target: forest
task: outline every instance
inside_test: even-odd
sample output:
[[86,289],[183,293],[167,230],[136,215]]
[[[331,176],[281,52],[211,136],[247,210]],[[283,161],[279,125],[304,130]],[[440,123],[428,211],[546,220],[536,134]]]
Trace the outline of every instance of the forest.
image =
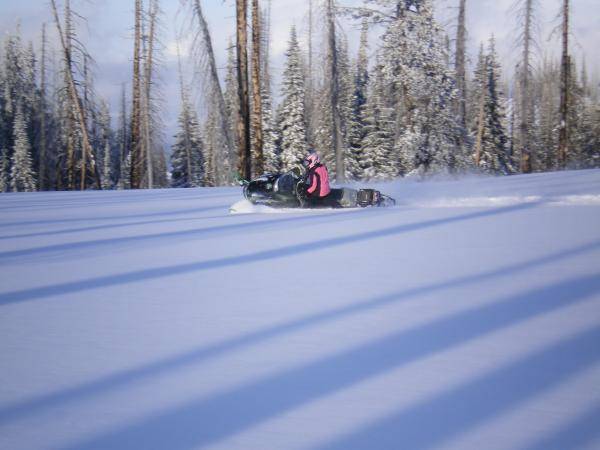
[[[172,144],[167,147],[161,105],[160,78],[162,45],[159,25],[165,26],[159,0],[132,0],[131,72],[125,75],[117,117],[111,117],[109,101],[95,91],[94,60],[79,37],[82,18],[70,0],[60,3],[50,0],[47,23],[40,24],[40,42],[25,41],[19,26],[5,31],[0,56],[0,192],[224,186],[268,172],[282,172],[300,165],[309,148],[318,151],[336,182],[379,182],[405,177],[457,176],[468,173],[502,175],[600,167],[600,87],[584,61],[573,58],[572,6],[570,0],[561,0],[555,36],[561,50],[555,58],[542,51],[548,40],[539,36],[536,24],[540,8],[557,7],[531,0],[518,0],[514,7],[516,64],[508,67],[501,62],[493,34],[482,44],[472,64],[468,64],[466,19],[470,5],[467,0],[451,0],[457,12],[452,24],[441,24],[434,11],[441,6],[435,0],[363,0],[362,6],[340,0],[311,0],[306,2],[308,39],[299,39],[297,27],[291,27],[280,86],[276,91],[271,68],[271,2],[266,0],[235,0],[236,30],[232,30],[225,71],[218,69],[214,43],[203,0],[186,0],[194,38],[192,52],[180,55],[178,128]],[[351,54],[345,22],[361,30],[358,51]],[[182,61],[195,67],[191,79],[181,67]]]

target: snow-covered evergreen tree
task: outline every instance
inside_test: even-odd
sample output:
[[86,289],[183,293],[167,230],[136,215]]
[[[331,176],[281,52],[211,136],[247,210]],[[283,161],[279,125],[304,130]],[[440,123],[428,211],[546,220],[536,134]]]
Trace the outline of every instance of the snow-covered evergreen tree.
[[7,192],[9,191],[10,183],[9,177],[10,163],[8,156],[8,152],[6,148],[0,148],[0,193]]
[[[338,94],[340,120],[344,162],[344,171],[348,172],[347,163],[351,161],[350,141],[351,125],[353,121],[353,107],[354,87],[353,70],[349,55],[347,38],[344,35],[337,39],[338,45],[338,80],[339,96]],[[347,172],[345,177],[348,178]]]
[[398,18],[391,22],[382,37],[383,43],[381,62],[389,94],[394,93],[393,106],[398,118],[395,125],[396,149],[403,149],[414,163],[414,170],[422,174],[434,173],[450,170],[459,170],[467,165],[466,156],[460,153],[457,145],[459,134],[452,107],[456,95],[454,75],[448,68],[444,35],[441,27],[434,18],[432,0],[405,0],[397,2]]
[[31,147],[29,139],[27,135],[27,122],[23,112],[20,102],[17,106],[14,123],[14,134],[15,139],[11,163],[10,182],[10,190],[16,192],[32,192],[36,190],[36,182],[32,167],[31,152]]
[[364,169],[362,165],[362,154],[361,150],[362,142],[365,136],[365,116],[369,78],[368,55],[368,21],[364,19],[362,26],[358,56],[354,73],[352,102],[348,126],[348,143],[349,147],[346,160],[346,174],[348,179],[353,180],[361,180],[364,176]]
[[558,129],[557,125],[559,122],[558,110],[559,104],[559,84],[560,76],[558,67],[555,63],[545,58],[542,64],[535,82],[535,90],[536,104],[534,110],[534,122],[535,126],[531,133],[534,138],[534,144],[532,148],[532,165],[534,170],[539,171],[553,170],[556,166],[556,159],[555,150],[558,146]]
[[[478,92],[480,96],[478,112],[475,123],[476,136],[475,141],[475,152],[474,159],[477,167],[482,171],[493,174],[510,174],[513,170],[507,151],[507,137],[504,125],[506,118],[500,84],[501,73],[495,47],[495,41],[493,37],[489,40],[488,52],[484,59],[483,73],[477,72],[476,78],[481,77]],[[478,66],[478,71],[482,68]]]
[[277,173],[280,168],[280,160],[279,151],[277,143],[279,139],[277,127],[274,116],[271,95],[268,89],[268,85],[263,85],[262,90],[262,116],[263,138],[263,148],[264,166],[265,172]]
[[335,155],[333,151],[333,129],[331,107],[331,101],[328,83],[320,85],[315,82],[313,85],[313,102],[312,106],[313,112],[313,117],[310,124],[313,126],[314,144],[314,149],[319,153],[322,162],[328,167],[331,178],[335,178],[336,172]]
[[111,150],[110,139],[106,139],[104,146],[104,152],[103,159],[104,157],[103,165],[102,188],[104,190],[109,190],[113,188],[111,176],[112,178]]
[[394,178],[397,174],[393,155],[392,110],[386,106],[382,67],[378,64],[375,68],[374,75],[371,79],[371,88],[365,108],[365,115],[364,119],[365,133],[361,146],[361,166],[364,172],[360,179],[375,180],[388,180]]
[[281,170],[286,171],[300,165],[307,151],[306,125],[304,104],[305,96],[303,74],[301,63],[301,55],[295,27],[292,27],[288,49],[286,53],[287,58],[282,81],[282,101],[279,111],[278,123],[280,134],[281,162]]
[[588,119],[587,114],[589,110],[586,106],[586,99],[584,89],[576,76],[577,70],[575,62],[571,60],[570,72],[568,87],[569,91],[568,102],[568,142],[566,160],[566,167],[572,169],[582,169],[588,166],[585,148],[588,141],[592,126]]
[[185,94],[182,104],[182,109],[179,116],[179,129],[175,137],[175,142],[172,148],[171,159],[171,185],[174,187],[198,187],[204,185],[204,174],[205,168],[204,151],[200,127],[196,113],[193,109]]

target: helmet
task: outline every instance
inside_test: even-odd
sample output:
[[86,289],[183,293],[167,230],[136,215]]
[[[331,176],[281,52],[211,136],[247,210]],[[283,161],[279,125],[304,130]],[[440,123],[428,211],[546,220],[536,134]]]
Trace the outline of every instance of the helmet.
[[318,155],[319,154],[312,152],[314,153],[311,153],[305,158],[303,162],[303,166],[308,169],[309,169],[320,163],[320,159]]

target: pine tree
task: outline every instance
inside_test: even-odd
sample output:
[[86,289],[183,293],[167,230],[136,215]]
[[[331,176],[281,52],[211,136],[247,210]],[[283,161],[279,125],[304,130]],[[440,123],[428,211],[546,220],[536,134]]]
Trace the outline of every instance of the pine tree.
[[14,134],[15,140],[11,163],[10,184],[11,190],[15,192],[32,192],[36,190],[36,183],[32,167],[31,152],[31,148],[27,132],[27,123],[20,102],[17,106],[14,123]]
[[371,80],[372,87],[366,104],[364,121],[365,125],[365,134],[361,146],[361,165],[363,172],[360,178],[375,181],[388,180],[393,178],[397,175],[393,152],[394,144],[392,130],[392,110],[385,105],[385,90],[381,65],[375,66],[375,75]]
[[282,101],[279,116],[279,128],[281,136],[281,160],[282,170],[286,171],[300,165],[306,153],[307,147],[304,100],[305,96],[303,74],[301,63],[301,55],[295,28],[292,27],[288,50],[286,54],[287,59],[282,81]]
[[433,7],[432,0],[406,1],[398,2],[398,19],[391,22],[383,36],[382,64],[389,100],[396,114],[395,137],[395,150],[401,149],[406,153],[406,158],[400,158],[398,154],[396,159],[414,162],[414,170],[423,175],[431,173],[461,170],[468,164],[465,156],[457,151],[459,131],[452,109],[456,96],[454,75],[448,68],[446,62],[447,58],[442,29],[433,16]]
[[277,144],[279,137],[277,132],[277,128],[273,112],[271,95],[266,85],[263,85],[262,92],[262,104],[263,140],[264,167],[265,172],[278,173],[280,166],[279,150]]
[[277,145],[279,138],[276,121],[273,109],[273,104],[271,88],[269,54],[270,56],[270,12],[271,4],[269,0],[268,7],[263,11],[262,16],[261,53],[261,86],[262,108],[263,145],[264,167],[265,172],[278,173],[280,166],[279,149]]
[[171,159],[171,185],[178,188],[197,187],[204,185],[204,173],[205,169],[204,150],[204,146],[202,140],[200,126],[196,114],[191,107],[186,95],[184,94],[182,105],[182,109],[179,116],[179,130],[175,137],[175,142],[172,148]]
[[10,164],[8,156],[8,152],[6,148],[0,148],[0,193],[8,192],[10,187],[10,181],[9,177],[10,169]]
[[495,41],[493,37],[489,41],[488,53],[485,58],[484,73],[480,88],[480,112],[477,118],[476,125],[477,134],[474,157],[476,166],[485,172],[495,174],[509,174],[512,170],[507,151],[507,138],[504,126],[505,120],[504,101],[501,97],[500,82],[501,75],[495,47]]
[[3,132],[2,145],[9,150],[9,158],[11,157],[15,142],[14,128],[17,106],[20,105],[23,115],[28,118],[26,131],[29,142],[34,142],[35,115],[37,98],[37,92],[35,80],[35,58],[32,46],[25,48],[21,37],[20,26],[17,26],[16,33],[8,35],[5,42],[4,51],[3,102],[3,109],[0,113],[2,117]]
[[338,44],[338,87],[339,93],[338,98],[340,121],[340,130],[342,137],[341,142],[342,146],[341,150],[343,154],[344,169],[345,179],[354,179],[349,174],[348,164],[352,164],[355,162],[351,151],[351,130],[354,119],[353,115],[354,109],[354,83],[353,70],[348,51],[348,43],[346,37],[342,37],[337,40]]
[[565,168],[570,151],[569,146],[570,137],[569,120],[570,111],[569,107],[571,93],[568,88],[572,85],[570,82],[574,72],[570,72],[571,64],[568,45],[569,33],[569,21],[570,17],[569,8],[569,0],[563,0],[562,13],[562,48],[561,71],[560,106],[559,141],[557,156],[557,164],[559,168]]
[[581,159],[582,157],[582,167],[587,168],[600,168],[600,104],[589,101],[586,106],[582,126],[586,131],[582,140]]
[[352,180],[358,180],[362,179],[364,172],[361,162],[362,158],[361,148],[362,142],[365,136],[365,112],[369,79],[368,56],[367,57],[368,45],[368,22],[364,18],[362,26],[358,56],[354,73],[353,91],[351,108],[348,126],[348,143],[349,147],[346,161],[347,177]]
[[105,143],[104,152],[103,159],[104,157],[103,170],[102,185],[102,189],[107,190],[112,189],[112,178],[111,151],[110,142],[108,138]]
[[[588,158],[585,154],[590,152],[587,148],[593,126],[589,119],[590,108],[587,103],[583,87],[575,76],[569,75],[568,77],[567,112],[566,119],[567,140],[564,167],[571,169],[579,169],[588,167]],[[575,74],[577,69],[574,61],[572,61],[568,70],[568,74]],[[560,120],[559,123],[559,144],[560,146]]]

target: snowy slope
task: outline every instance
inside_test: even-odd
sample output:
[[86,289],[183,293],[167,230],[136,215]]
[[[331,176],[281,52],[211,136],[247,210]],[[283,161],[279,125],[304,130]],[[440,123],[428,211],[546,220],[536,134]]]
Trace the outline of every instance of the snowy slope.
[[537,175],[428,182],[404,181],[380,187],[395,196],[400,204],[392,209],[292,212],[281,214],[229,214],[228,207],[240,198],[239,188],[118,192],[0,194],[0,449],[312,449],[318,450],[377,449],[599,449],[600,441],[600,170]]

